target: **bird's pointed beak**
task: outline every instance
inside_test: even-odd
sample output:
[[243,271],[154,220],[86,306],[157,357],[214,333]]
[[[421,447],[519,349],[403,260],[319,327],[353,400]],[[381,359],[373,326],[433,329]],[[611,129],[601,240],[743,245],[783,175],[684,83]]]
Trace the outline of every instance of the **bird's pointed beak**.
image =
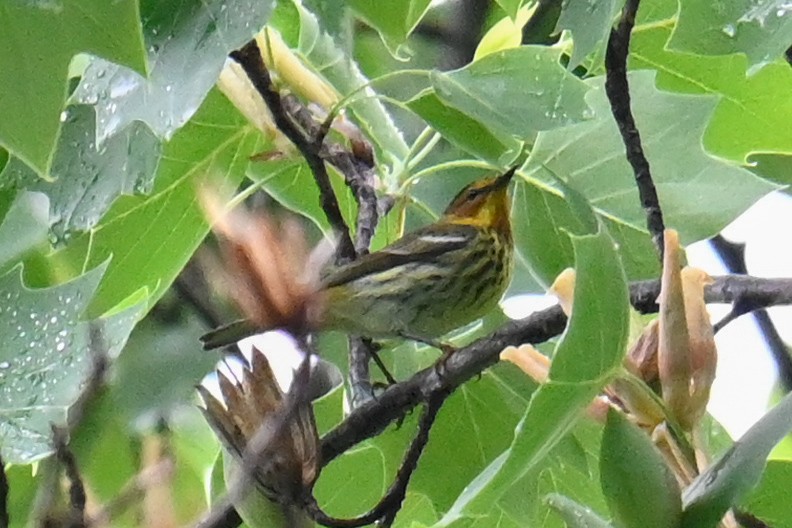
[[493,184],[493,188],[505,188],[509,183],[515,174],[518,167],[517,165],[513,166],[507,171],[502,175],[497,178]]

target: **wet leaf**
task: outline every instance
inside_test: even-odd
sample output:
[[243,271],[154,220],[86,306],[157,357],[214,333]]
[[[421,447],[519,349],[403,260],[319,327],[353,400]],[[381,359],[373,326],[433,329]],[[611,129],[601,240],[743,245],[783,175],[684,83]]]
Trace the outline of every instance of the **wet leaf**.
[[141,75],[146,73],[147,66],[140,25],[137,0],[122,0],[110,2],[103,0],[64,0],[56,2],[38,1],[13,1],[0,3],[0,18],[3,22],[3,30],[0,34],[0,71],[4,72],[0,82],[0,143],[40,174],[44,175],[48,173],[60,126],[59,117],[64,104],[67,84],[67,71],[71,60],[77,53],[89,53],[127,67]]
[[447,73],[432,72],[431,77],[432,86],[442,102],[478,121],[495,133],[509,134],[521,139],[529,138],[538,131],[553,129],[581,121],[592,116],[584,97],[588,87],[558,64],[559,52],[550,48],[538,46],[523,46],[490,54],[462,69]]
[[118,313],[89,321],[81,320],[105,269],[103,265],[70,282],[44,289],[29,289],[24,286],[20,266],[0,278],[0,290],[3,296],[0,311],[0,391],[3,403],[0,409],[0,436],[3,458],[10,463],[29,463],[51,453],[51,424],[65,425],[68,408],[76,401],[94,366],[93,362],[99,354],[111,359],[117,356],[142,311],[139,304]]
[[84,231],[95,226],[117,197],[122,194],[146,194],[151,190],[155,173],[160,157],[160,143],[147,126],[139,122],[134,122],[97,148],[95,141],[95,117],[92,107],[79,105],[67,108],[64,112],[64,124],[50,173],[54,181],[45,181],[38,178],[34,171],[17,158],[12,159],[0,176],[7,184],[46,194],[50,198],[49,221],[52,242],[59,246],[74,235],[76,231]]
[[94,59],[87,68],[73,97],[76,102],[95,106],[97,116],[96,140],[99,145],[135,120],[143,121],[161,137],[168,139],[191,118],[217,80],[228,53],[243,44],[257,33],[265,23],[273,6],[273,0],[189,0],[177,3],[148,0],[141,8],[141,17],[144,22],[144,33],[151,70],[147,79],[129,69],[101,59]]

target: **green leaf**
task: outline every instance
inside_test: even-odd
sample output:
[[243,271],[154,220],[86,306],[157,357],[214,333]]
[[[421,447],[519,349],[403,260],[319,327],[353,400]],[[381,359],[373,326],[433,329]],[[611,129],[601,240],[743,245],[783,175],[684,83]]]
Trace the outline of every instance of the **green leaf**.
[[792,153],[792,134],[777,133],[792,121],[792,102],[788,96],[792,80],[792,69],[784,62],[780,60],[768,65],[752,76],[746,77],[747,58],[741,55],[711,57],[666,50],[665,45],[672,33],[672,26],[647,20],[645,26],[636,28],[631,42],[630,57],[630,68],[650,68],[658,71],[657,84],[659,88],[676,92],[720,95],[704,136],[704,147],[715,155],[742,163],[751,152],[778,153]]
[[[602,434],[602,426],[589,420],[581,420],[570,434],[563,438],[537,466],[534,470],[514,484],[498,502],[500,514],[514,520],[518,526],[540,526],[544,528],[561,528],[567,526],[552,513],[554,509],[548,502],[548,495],[560,495],[566,497],[573,497],[579,504],[585,504],[591,515],[600,516],[607,514],[607,506],[599,485],[598,459]],[[494,509],[487,517],[493,518]]]
[[3,457],[9,463],[28,463],[50,454],[51,424],[65,425],[69,408],[77,399],[94,366],[95,354],[100,353],[112,359],[118,355],[141,312],[140,304],[110,317],[84,322],[81,318],[107,266],[100,266],[73,281],[49,288],[30,290],[22,284],[21,266],[0,278],[0,292],[4,292],[3,308],[0,312],[0,392],[4,403],[0,411],[0,435]]
[[263,27],[272,9],[273,0],[204,0],[188,0],[176,3],[149,0],[143,4],[141,16],[145,22],[145,35],[151,71],[147,79],[133,71],[101,59],[94,59],[86,70],[73,98],[77,102],[95,106],[97,117],[97,144],[102,144],[106,139],[136,120],[144,121],[161,137],[168,139],[191,118],[217,80],[229,52],[241,46]]
[[[262,184],[262,188],[279,203],[285,207],[308,218],[325,234],[332,235],[332,228],[321,205],[320,193],[311,170],[300,157],[292,160],[251,163],[247,171],[248,177]],[[331,184],[338,200],[341,211],[348,226],[355,226],[357,207],[351,192],[334,168],[328,167]]]
[[497,51],[519,47],[523,39],[523,28],[532,17],[537,10],[538,4],[532,3],[519,8],[515,19],[508,15],[500,19],[489,28],[483,36],[477,45],[473,60],[477,60],[482,57]]
[[754,72],[764,64],[781,58],[792,41],[792,17],[788,16],[792,11],[792,6],[785,0],[741,0],[719,3],[681,0],[678,24],[669,45],[671,49],[682,52],[706,55],[725,55],[735,53],[745,53]]
[[[154,318],[147,318],[140,322],[132,333],[123,354],[116,363],[116,374],[110,390],[113,412],[118,416],[131,423],[141,423],[155,416],[167,416],[171,410],[193,405],[195,387],[219,360],[215,354],[202,354],[196,338],[207,329],[192,312],[183,309],[181,314],[166,324]],[[166,297],[164,300],[171,304],[183,301]]]
[[92,266],[112,256],[112,260],[90,307],[89,313],[102,313],[141,288],[148,288],[149,308],[163,294],[208,232],[208,225],[197,198],[197,189],[201,183],[223,178],[226,185],[233,188],[241,181],[250,156],[255,152],[259,136],[218,92],[212,92],[194,118],[165,147],[152,192],[149,196],[121,197],[93,230],[73,239],[68,246],[50,257],[50,262],[74,270]]
[[138,0],[123,0],[112,2],[104,0],[64,0],[56,2],[18,1],[0,3],[0,18],[3,22],[3,30],[0,34],[0,71],[5,72],[0,83],[0,143],[40,174],[47,176],[60,126],[59,118],[66,94],[68,64],[77,53],[89,53],[126,66],[141,74],[146,74],[146,59],[138,14]]
[[[302,6],[295,0],[299,22],[299,43],[297,51],[308,65],[321,75],[341,94],[348,94],[358,90],[358,95],[349,105],[365,135],[373,141],[378,150],[381,162],[396,164],[405,158],[409,150],[400,130],[395,125],[389,113],[378,99],[372,87],[360,88],[370,82],[363,74],[357,65],[335,41],[332,36],[323,31],[315,15]],[[281,24],[286,24],[289,20],[282,20]]]
[[49,221],[53,242],[57,245],[67,241],[75,231],[83,231],[94,226],[104,214],[119,194],[141,194],[150,191],[160,155],[160,145],[158,140],[144,124],[136,122],[111,138],[97,149],[95,142],[95,117],[93,109],[87,106],[70,106],[64,112],[65,118],[51,170],[52,182],[39,179],[33,170],[17,158],[12,159],[0,176],[7,183],[46,194],[50,198]]
[[562,2],[562,10],[556,28],[557,32],[565,29],[571,31],[574,41],[574,47],[567,67],[571,70],[579,66],[588,55],[597,48],[606,44],[614,18],[623,5],[623,0],[592,0],[583,2]]
[[[333,0],[301,0],[305,7],[315,15],[321,26],[324,31],[333,38],[334,42],[342,49],[348,53],[352,51],[353,37],[353,28],[354,20],[350,10],[344,7],[340,7],[338,3]],[[276,11],[284,6],[294,7],[291,3],[283,2],[276,2]],[[285,34],[284,38],[289,41]]]
[[[83,478],[91,483],[91,489],[102,502],[113,499],[127,482],[139,471],[139,454],[130,436],[127,422],[124,416],[120,414],[110,393],[113,389],[111,384],[110,391],[102,391],[97,398],[91,401],[70,439],[70,446],[76,458]],[[128,355],[125,351],[120,358],[124,358]]]
[[[753,175],[750,171],[707,155],[700,146],[701,137],[716,100],[711,97],[673,94],[658,91],[652,82],[653,74],[649,72],[637,72],[630,75],[633,110],[658,193],[666,225],[679,231],[685,244],[713,236],[762,196],[779,187]],[[625,263],[641,253],[635,243],[637,239],[646,238],[645,212],[641,209],[633,173],[625,158],[623,145],[602,87],[602,78],[589,81],[595,88],[589,92],[588,100],[596,112],[596,119],[555,130],[540,133],[522,175],[546,188],[555,188],[559,178],[585,196],[599,216],[609,220],[608,226],[625,255]]]
[[792,460],[769,460],[757,486],[742,503],[741,508],[748,511],[773,528],[792,528],[792,503],[790,503],[788,490],[789,484],[792,480]]
[[385,490],[387,477],[385,471],[385,462],[382,452],[367,441],[361,447],[348,452],[324,468],[315,488],[315,495],[325,511],[338,518],[350,517],[361,513],[368,507],[375,504]]
[[445,138],[460,148],[484,160],[497,164],[508,153],[516,153],[520,147],[520,143],[512,137],[502,134],[496,134],[490,131],[478,121],[469,117],[458,110],[443,103],[434,91],[426,90],[406,104]]
[[442,102],[478,121],[495,133],[509,134],[522,139],[529,138],[538,131],[557,128],[589,118],[591,114],[584,99],[588,87],[559,64],[559,51],[541,46],[523,46],[490,54],[464,68],[449,73],[431,72],[431,83]]
[[751,171],[764,178],[784,186],[788,186],[792,185],[792,155],[785,155],[755,154],[749,157],[749,163],[751,163]]
[[514,482],[530,474],[577,422],[583,410],[619,366],[624,353],[628,326],[628,310],[626,281],[611,239],[603,230],[595,235],[573,237],[576,259],[577,276],[574,303],[587,309],[573,311],[568,328],[556,351],[550,373],[550,380],[535,393],[521,422],[517,427],[511,447],[495,460],[472,482],[443,519],[442,524],[448,525],[466,516],[479,516],[487,513]]
[[674,476],[661,455],[654,446],[646,433],[627,421],[623,414],[612,409],[609,411],[602,442],[600,462],[600,475],[602,487],[610,509],[619,526],[631,528],[676,528],[679,524],[682,509],[680,491]]
[[8,465],[4,469],[9,484],[8,489],[7,510],[10,523],[8,528],[24,528],[28,526],[27,521],[37,493],[40,488],[34,473],[34,467],[19,465]]
[[4,271],[19,261],[24,254],[47,241],[48,225],[48,199],[39,193],[27,192],[19,192],[12,203],[0,226],[0,270]]
[[523,0],[496,0],[497,4],[505,11],[507,15],[514,19],[516,18],[519,10],[523,3]]
[[561,494],[553,493],[548,495],[545,499],[550,507],[557,512],[560,517],[565,521],[567,528],[611,528],[610,524],[601,518],[589,508],[580,504],[573,500]]
[[[585,225],[575,212],[563,192],[532,180],[525,181],[519,180],[514,191],[513,221],[516,250],[545,288],[565,269],[574,265],[574,253],[567,234],[585,232]],[[607,216],[600,217],[617,243],[627,277],[632,280],[655,278],[660,269],[651,240],[644,232],[629,227]]]
[[370,25],[378,31],[386,44],[393,50],[404,42],[423,17],[429,7],[431,0],[390,0],[386,2],[375,0],[348,0],[347,4],[351,7]]
[[[504,364],[485,371],[480,380],[462,385],[445,403],[432,429],[429,443],[411,482],[411,489],[431,497],[438,510],[445,511],[453,505],[454,501],[476,475],[483,470],[509,446],[513,438],[514,431],[525,411],[532,393],[536,386],[510,365]],[[401,449],[392,449],[395,461],[401,460]],[[443,487],[437,487],[437,476],[443,474]]]
[[792,393],[788,395],[757,422],[719,459],[693,481],[683,494],[684,513],[682,527],[689,528],[713,525],[719,521],[730,507],[738,503],[741,499],[758,481],[766,464],[766,459],[773,447],[792,431]]

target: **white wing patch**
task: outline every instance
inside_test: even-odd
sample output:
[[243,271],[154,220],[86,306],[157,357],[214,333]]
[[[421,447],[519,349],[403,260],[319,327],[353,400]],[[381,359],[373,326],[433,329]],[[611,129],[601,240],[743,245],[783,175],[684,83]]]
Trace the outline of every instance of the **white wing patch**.
[[420,237],[420,240],[430,243],[439,243],[443,244],[454,243],[464,243],[468,241],[468,238],[464,236],[454,235],[424,235]]

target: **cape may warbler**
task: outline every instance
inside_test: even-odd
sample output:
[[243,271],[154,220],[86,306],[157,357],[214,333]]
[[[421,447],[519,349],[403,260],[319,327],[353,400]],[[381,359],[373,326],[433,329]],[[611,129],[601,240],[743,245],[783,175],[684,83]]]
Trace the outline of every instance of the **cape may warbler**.
[[[452,201],[438,221],[408,234],[387,247],[330,270],[321,282],[319,295],[323,305],[322,315],[315,325],[322,329],[333,329],[375,338],[401,337],[430,342],[483,316],[497,304],[509,283],[513,265],[513,245],[510,221],[510,207],[507,187],[517,167],[500,176],[486,178],[472,183],[462,189]],[[207,348],[228,344],[257,331],[249,323],[237,322],[202,337]]]

